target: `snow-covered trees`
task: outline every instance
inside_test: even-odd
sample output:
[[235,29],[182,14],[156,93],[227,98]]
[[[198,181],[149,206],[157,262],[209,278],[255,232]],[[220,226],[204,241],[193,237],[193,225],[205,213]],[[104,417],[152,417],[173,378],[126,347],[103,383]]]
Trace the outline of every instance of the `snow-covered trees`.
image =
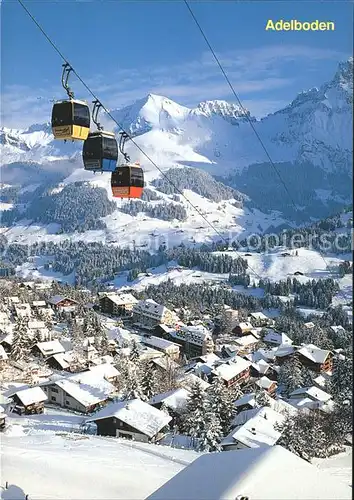
[[186,405],[185,417],[183,425],[186,433],[193,438],[196,439],[200,438],[205,428],[205,424],[206,410],[207,400],[205,392],[202,388],[201,383],[194,383],[191,388],[191,393]]
[[285,361],[280,367],[278,379],[278,383],[282,388],[284,392],[288,395],[293,391],[298,388],[303,387],[304,383],[302,368],[302,366],[297,356],[292,356],[289,360]]
[[265,390],[261,389],[257,389],[255,393],[255,401],[258,408],[263,407],[270,406],[270,397]]
[[20,361],[26,358],[29,353],[31,345],[31,340],[29,334],[26,320],[23,318],[18,318],[16,322],[13,334],[13,339],[10,356],[15,361]]
[[329,384],[331,393],[334,399],[339,402],[342,402],[346,400],[352,400],[353,376],[353,370],[352,359],[349,355],[343,359],[335,357],[333,361],[333,373]]
[[277,425],[276,429],[282,432],[281,438],[279,439],[278,444],[283,446],[292,452],[309,461],[314,457],[325,458],[337,453],[342,450],[345,438],[348,433],[351,429],[351,417],[347,420],[348,426],[341,416],[342,408],[338,408],[337,410],[328,414],[320,410],[313,410],[309,412],[300,412],[294,416],[288,416],[282,425]]
[[134,363],[138,361],[139,357],[139,350],[137,342],[134,340],[133,340],[130,353],[129,356],[129,360]]
[[147,401],[149,401],[156,393],[157,387],[157,383],[156,372],[151,364],[151,363],[142,361],[139,367],[140,376],[140,380],[141,390]]
[[227,434],[229,430],[232,420],[235,414],[234,399],[232,392],[228,390],[225,386],[223,382],[219,377],[215,377],[213,381],[210,389],[208,393],[208,406],[211,411],[216,417],[219,422],[219,425],[223,434]]
[[205,419],[205,423],[204,427],[201,431],[199,443],[199,450],[208,452],[217,451],[221,451],[221,447],[220,443],[224,435],[220,421],[218,417],[214,412],[210,410],[206,412]]

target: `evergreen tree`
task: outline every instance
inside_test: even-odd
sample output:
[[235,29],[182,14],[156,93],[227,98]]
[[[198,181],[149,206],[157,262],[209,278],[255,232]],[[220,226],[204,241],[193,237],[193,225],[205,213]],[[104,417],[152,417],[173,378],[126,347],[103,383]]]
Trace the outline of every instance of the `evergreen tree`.
[[18,318],[15,325],[13,336],[13,340],[11,348],[11,358],[15,361],[20,361],[24,359],[28,356],[30,348],[30,338],[28,332],[27,323],[24,318]]
[[156,393],[157,384],[156,373],[151,363],[147,362],[143,362],[140,366],[140,381],[142,392],[148,402]]
[[130,361],[134,363],[138,361],[140,355],[138,345],[136,341],[134,339],[133,341],[130,354],[129,357]]
[[261,389],[257,389],[255,393],[255,398],[256,404],[258,408],[265,407],[270,407],[270,402],[271,398],[270,397],[265,390]]
[[302,366],[296,355],[294,355],[288,360],[283,363],[280,367],[278,379],[279,386],[280,384],[285,392],[288,396],[294,390],[304,386],[304,383],[302,370]]
[[234,399],[232,392],[227,389],[224,384],[220,377],[215,377],[208,392],[208,400],[209,404],[210,412],[214,414],[216,419],[217,419],[221,428],[221,432],[224,434],[228,433],[233,418],[235,414]]
[[188,400],[186,406],[185,418],[183,424],[186,434],[192,437],[194,445],[196,444],[203,433],[205,429],[207,406],[207,400],[205,392],[199,382],[197,382],[191,386],[191,392]]
[[294,416],[288,416],[282,425],[276,425],[275,428],[283,433],[282,434],[277,444],[283,446],[293,453],[308,461],[315,457],[323,458],[329,455],[327,437],[323,427],[323,418],[320,412],[315,410],[308,413],[300,412]]
[[209,409],[206,413],[205,418],[205,425],[201,432],[199,444],[198,449],[201,451],[213,452],[214,451],[221,451],[221,447],[220,443],[224,435],[220,421],[218,417],[214,412]]
[[144,394],[141,385],[140,386],[139,374],[137,366],[132,363],[128,361],[127,377],[125,383],[124,398],[123,396],[123,400],[140,399],[143,401],[147,401],[147,397]]

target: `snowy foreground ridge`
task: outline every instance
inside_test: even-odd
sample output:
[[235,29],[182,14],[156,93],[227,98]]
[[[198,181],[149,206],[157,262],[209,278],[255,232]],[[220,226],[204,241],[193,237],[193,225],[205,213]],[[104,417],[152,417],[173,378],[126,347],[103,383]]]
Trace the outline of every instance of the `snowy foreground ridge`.
[[[7,480],[10,488],[0,494],[4,500],[23,500],[28,493],[30,500],[60,499],[87,500],[142,500],[147,498],[166,500],[193,499],[202,498],[206,500],[236,499],[234,484],[244,494],[248,494],[251,500],[330,500],[351,498],[351,489],[347,484],[351,476],[351,456],[342,454],[330,460],[327,470],[327,460],[319,461],[322,471],[294,456],[279,446],[265,449],[255,449],[204,455],[195,452],[148,444],[127,442],[122,439],[63,434],[62,436],[45,433],[26,436],[1,436],[2,487]],[[274,481],[268,480],[276,469],[278,473]],[[242,455],[242,463],[234,458]],[[240,467],[246,467],[246,477]],[[337,460],[340,468],[335,468]],[[194,461],[193,467],[187,466]]]

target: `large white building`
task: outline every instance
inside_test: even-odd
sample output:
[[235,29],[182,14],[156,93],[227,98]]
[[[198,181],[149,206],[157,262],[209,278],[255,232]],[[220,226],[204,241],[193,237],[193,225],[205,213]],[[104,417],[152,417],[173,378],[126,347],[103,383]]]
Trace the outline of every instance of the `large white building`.
[[179,319],[175,313],[164,306],[159,304],[151,299],[145,299],[147,300],[142,300],[135,304],[133,308],[133,320],[137,323],[144,327],[149,328],[154,328],[160,324],[164,324],[168,326],[175,326]]

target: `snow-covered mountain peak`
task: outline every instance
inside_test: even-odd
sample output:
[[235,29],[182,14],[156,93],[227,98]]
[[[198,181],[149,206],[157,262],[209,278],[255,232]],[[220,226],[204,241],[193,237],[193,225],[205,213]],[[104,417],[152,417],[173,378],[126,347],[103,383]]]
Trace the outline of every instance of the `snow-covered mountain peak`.
[[168,130],[174,130],[179,127],[180,122],[184,120],[190,111],[189,109],[174,102],[166,97],[150,93],[143,98],[138,100],[133,104],[124,108],[111,111],[112,116],[116,119],[123,128],[134,135],[141,135],[153,129]]
[[339,63],[338,69],[331,82],[327,86],[327,88],[337,87],[348,93],[353,93],[353,76],[354,72],[353,61],[353,57],[351,57],[346,61]]
[[244,118],[247,113],[249,116],[249,111],[244,108],[243,110],[239,105],[222,100],[209,100],[200,103],[194,111],[198,113],[198,112],[207,116],[218,115],[224,117],[228,117],[237,119],[240,118]]

